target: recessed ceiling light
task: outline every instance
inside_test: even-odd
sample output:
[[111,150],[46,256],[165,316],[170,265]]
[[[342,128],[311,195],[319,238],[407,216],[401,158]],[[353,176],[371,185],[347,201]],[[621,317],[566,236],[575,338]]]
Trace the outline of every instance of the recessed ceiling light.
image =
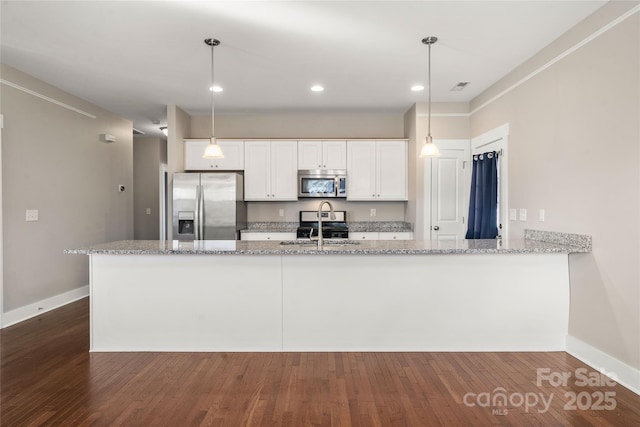
[[213,87],[209,89],[212,90],[212,91],[217,93],[218,92],[222,92],[223,90],[223,88],[219,86],[213,86]]
[[311,87],[311,91],[316,92],[320,92],[324,91],[324,87],[319,85],[315,85]]
[[424,86],[420,85],[415,85],[411,87],[411,91],[417,92],[415,91],[420,91],[424,90]]

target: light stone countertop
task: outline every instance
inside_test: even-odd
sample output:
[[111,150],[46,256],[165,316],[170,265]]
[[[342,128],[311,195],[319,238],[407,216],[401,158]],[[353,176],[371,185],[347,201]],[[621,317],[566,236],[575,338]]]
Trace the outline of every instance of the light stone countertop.
[[288,241],[283,244],[277,241],[168,241],[146,240],[126,240],[89,246],[82,248],[65,250],[65,254],[152,255],[196,254],[209,255],[329,255],[333,254],[346,255],[423,255],[450,254],[516,254],[583,253],[590,252],[590,248],[528,239],[498,240],[419,241],[413,240],[391,241],[345,241],[326,239],[323,248],[318,248],[316,242],[302,241]]

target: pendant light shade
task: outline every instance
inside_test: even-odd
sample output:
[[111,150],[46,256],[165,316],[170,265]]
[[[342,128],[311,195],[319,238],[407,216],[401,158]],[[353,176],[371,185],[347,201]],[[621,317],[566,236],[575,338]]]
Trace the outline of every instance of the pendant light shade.
[[435,157],[440,155],[439,149],[434,143],[430,132],[431,122],[431,45],[438,41],[437,37],[430,36],[422,39],[422,43],[428,45],[428,93],[428,133],[424,144],[421,150],[420,155],[421,158],[428,157]]
[[[202,158],[209,159],[219,159],[224,158],[222,150],[216,141],[214,130],[214,91],[211,89],[211,135],[210,142],[206,148]],[[204,40],[204,43],[211,47],[211,83],[210,87],[213,88],[214,84],[214,48],[220,44],[220,41],[214,38],[208,38]]]
[[218,144],[216,143],[215,138],[211,138],[210,142],[207,146],[204,153],[203,158],[208,159],[219,159],[224,158],[224,156],[222,150]]

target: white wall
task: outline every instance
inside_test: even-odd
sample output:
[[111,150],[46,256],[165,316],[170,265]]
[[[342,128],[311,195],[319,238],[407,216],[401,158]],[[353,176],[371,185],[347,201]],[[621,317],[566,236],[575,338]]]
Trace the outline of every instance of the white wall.
[[[638,2],[611,2],[510,74],[472,102],[471,130],[473,137],[508,122],[510,127],[509,148],[509,207],[529,209],[528,222],[510,222],[511,237],[521,237],[525,228],[588,234],[593,236],[593,253],[570,256],[571,292],[570,335],[636,369],[640,369],[640,223],[640,13],[635,14],[544,69],[540,67],[579,43],[634,6]],[[546,212],[545,222],[538,222],[538,211],[542,207]],[[522,80],[536,69],[539,73]]]
[[[0,109],[4,117],[2,165],[3,172],[4,294],[4,313],[89,285],[87,256],[63,255],[64,249],[102,242],[131,238],[133,234],[133,190],[132,123],[3,64],[0,71],[2,79]],[[43,95],[87,113],[79,113],[13,87],[14,84]],[[25,222],[26,209],[37,209],[40,216],[38,222]],[[116,135],[116,143],[100,142],[100,135],[105,133]],[[126,192],[118,192],[118,184],[125,184]]]

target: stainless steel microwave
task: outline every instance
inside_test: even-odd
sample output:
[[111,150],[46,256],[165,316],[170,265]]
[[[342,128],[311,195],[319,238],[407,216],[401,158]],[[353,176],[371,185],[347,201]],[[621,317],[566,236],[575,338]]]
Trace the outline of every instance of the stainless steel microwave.
[[298,170],[298,197],[343,198],[347,197],[346,189],[346,170]]

